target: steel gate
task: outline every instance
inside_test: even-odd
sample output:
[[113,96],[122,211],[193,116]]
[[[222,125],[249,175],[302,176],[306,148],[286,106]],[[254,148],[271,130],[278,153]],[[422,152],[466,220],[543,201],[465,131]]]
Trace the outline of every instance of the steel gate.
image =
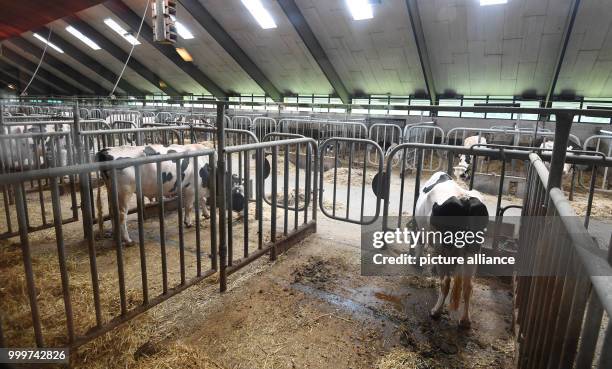
[[[386,187],[383,183],[385,177],[383,172],[384,156],[383,151],[377,143],[368,139],[333,137],[324,141],[320,146],[319,165],[320,170],[319,203],[319,210],[329,218],[355,224],[367,225],[375,222],[380,214],[380,200],[385,197],[380,190]],[[351,184],[352,180],[361,181],[360,198],[357,204],[351,202]],[[348,155],[348,162],[346,167],[342,167],[339,159],[340,147],[344,147]],[[368,152],[373,150],[378,160],[374,166],[368,163]],[[375,214],[366,214],[366,203],[370,202],[375,201]],[[323,155],[329,148],[333,152],[332,163]],[[329,202],[330,198],[325,196],[327,187],[331,187],[331,205]],[[341,197],[346,200],[346,204],[338,203]],[[343,215],[341,215],[341,206],[344,206]],[[368,172],[373,175],[368,177]],[[371,192],[374,196],[368,196]],[[326,174],[331,171],[332,175]],[[357,166],[361,169],[353,168]],[[326,182],[330,182],[326,187]],[[366,189],[369,185],[371,189]]]

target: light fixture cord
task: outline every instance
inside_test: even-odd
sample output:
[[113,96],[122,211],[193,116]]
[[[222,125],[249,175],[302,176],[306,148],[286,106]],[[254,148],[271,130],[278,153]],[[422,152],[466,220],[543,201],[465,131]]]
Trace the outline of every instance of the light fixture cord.
[[[109,94],[109,97],[113,97],[114,94],[119,82],[120,82],[134,50],[136,43],[134,42],[133,41],[131,49],[120,73],[116,81],[112,90]],[[151,0],[148,0],[146,4],[145,8],[135,39],[138,40],[141,30],[143,26],[146,15],[149,7],[150,1]]]
[[42,63],[48,47],[50,42],[50,38],[52,33],[52,26],[49,26],[49,31],[46,43],[39,61],[37,66],[30,80],[20,95],[22,97],[27,95],[27,91],[29,87],[33,81],[36,76],[39,69]]

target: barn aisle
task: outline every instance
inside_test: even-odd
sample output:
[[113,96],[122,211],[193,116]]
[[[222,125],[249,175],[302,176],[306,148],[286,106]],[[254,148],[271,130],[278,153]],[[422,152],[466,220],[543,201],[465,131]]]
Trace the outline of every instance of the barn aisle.
[[361,277],[359,261],[359,227],[324,219],[319,222],[319,231],[282,255],[272,264],[265,257],[234,274],[225,293],[218,299],[217,283],[207,283],[188,290],[152,309],[125,327],[101,337],[83,348],[74,362],[74,368],[103,367],[110,364],[131,367],[146,367],[163,362],[170,367],[217,368],[394,368],[399,366],[413,368],[465,367],[482,368],[511,368],[514,346],[510,331],[511,317],[511,299],[508,285],[492,279],[476,278],[472,305],[473,327],[470,332],[457,329],[455,312],[446,312],[439,321],[430,320],[428,314],[437,294],[435,279],[423,277]]

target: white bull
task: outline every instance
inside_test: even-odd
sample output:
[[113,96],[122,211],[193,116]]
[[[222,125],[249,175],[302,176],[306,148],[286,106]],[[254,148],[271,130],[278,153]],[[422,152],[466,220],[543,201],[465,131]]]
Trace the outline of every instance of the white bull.
[[[471,167],[471,157],[463,154],[459,156],[459,164],[454,167],[454,174],[456,178],[460,178],[465,180],[469,179],[470,175]],[[463,146],[467,148],[470,148],[475,145],[479,144],[486,145],[487,143],[486,139],[481,136],[471,136],[464,139]]]
[[[162,192],[164,197],[174,197],[178,195],[177,182],[178,175],[181,175],[185,211],[184,216],[184,224],[188,227],[193,226],[191,213],[194,205],[195,197],[194,184],[197,176],[197,180],[200,184],[199,199],[204,218],[210,217],[206,204],[206,199],[210,196],[208,188],[209,184],[209,165],[206,158],[198,158],[198,168],[194,168],[193,158],[183,158],[180,163],[180,174],[176,170],[176,165],[174,161],[161,161]],[[208,145],[198,144],[190,144],[186,145],[172,145],[165,147],[161,145],[135,146],[121,146],[103,149],[96,154],[96,161],[101,162],[154,155],[159,155],[203,150],[209,148]],[[127,229],[127,216],[129,200],[136,191],[135,171],[134,166],[116,170],[117,178],[117,189],[121,239],[128,245],[133,243]],[[150,163],[140,166],[140,174],[143,195],[150,199],[158,197],[157,173],[157,163]],[[100,231],[102,230],[101,201],[100,190],[98,196],[98,215]],[[106,186],[110,190],[110,178],[108,173],[103,173]]]
[[[551,154],[554,146],[554,141],[546,141],[539,145],[540,148],[546,150],[542,150],[542,153]],[[571,169],[571,164],[567,163],[564,163],[563,170],[563,174],[564,176],[569,174]],[[573,149],[573,145],[572,147],[571,145],[567,147],[567,151],[569,151]]]
[[[425,183],[420,192],[415,211],[415,219],[420,230],[443,232],[450,231],[455,233],[470,231],[475,232],[484,231],[488,223],[488,212],[481,195],[478,191],[462,189],[446,172],[437,172]],[[452,265],[437,265],[437,273],[440,278],[440,289],[437,302],[430,312],[430,316],[435,319],[439,318],[442,312],[446,297],[450,291],[451,275],[453,276],[453,285],[449,307],[452,311],[458,309],[461,297],[463,297],[464,307],[462,316],[458,325],[463,328],[469,328],[471,324],[469,309],[472,290],[472,278],[476,271],[476,265],[464,263]],[[446,244],[434,237],[435,244],[431,244],[435,254],[447,257],[460,256],[465,257],[477,253],[480,249],[480,244],[459,247],[455,244]],[[422,252],[423,244],[417,252],[418,258]]]

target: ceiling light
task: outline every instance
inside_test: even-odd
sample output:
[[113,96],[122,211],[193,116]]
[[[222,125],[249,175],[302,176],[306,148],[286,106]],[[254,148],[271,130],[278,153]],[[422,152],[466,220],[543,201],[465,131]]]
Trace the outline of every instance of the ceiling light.
[[507,0],[480,0],[480,5],[483,6],[494,5],[505,4],[509,1]]
[[193,58],[189,52],[184,48],[176,48],[177,53],[179,54],[184,61],[189,62],[193,62]]
[[347,4],[354,20],[362,20],[369,19],[373,18],[373,14],[372,7],[369,0],[346,0]]
[[175,21],[176,30],[180,37],[186,40],[192,39],[196,38],[194,36],[183,24],[176,20],[175,16],[172,15],[170,16],[173,21]]
[[193,39],[194,37],[194,35],[181,23],[177,21],[175,23],[177,32],[181,38],[182,38],[186,40]]
[[16,88],[13,84],[9,84],[6,86],[10,89],[15,90]]
[[243,5],[248,9],[251,14],[263,29],[269,29],[276,28],[277,26],[269,12],[264,8],[260,0],[242,0]]
[[34,33],[33,36],[42,42],[46,44],[51,47],[57,51],[61,53],[64,53],[64,51],[56,45],[52,43],[47,41],[47,39],[43,38],[43,37],[36,33]]
[[132,45],[139,45],[140,43],[133,35],[118,24],[117,22],[110,18],[108,18],[104,20],[105,24],[121,36]]
[[80,40],[88,46],[94,50],[101,50],[100,46],[93,41],[78,30],[71,26],[67,26],[69,27],[66,27],[66,32],[67,31]]

